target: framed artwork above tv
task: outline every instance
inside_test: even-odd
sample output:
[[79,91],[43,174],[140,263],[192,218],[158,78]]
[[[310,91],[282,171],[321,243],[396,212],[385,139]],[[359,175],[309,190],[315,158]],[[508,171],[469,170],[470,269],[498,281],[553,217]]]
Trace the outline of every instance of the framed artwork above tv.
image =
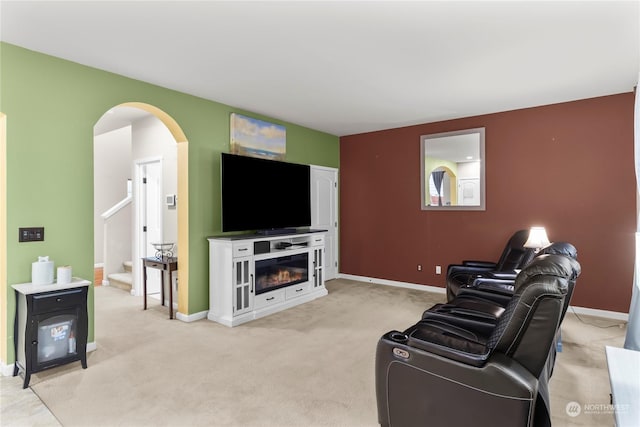
[[284,160],[286,153],[286,130],[284,126],[241,115],[236,113],[231,113],[230,120],[230,153],[240,155],[260,158],[272,160]]

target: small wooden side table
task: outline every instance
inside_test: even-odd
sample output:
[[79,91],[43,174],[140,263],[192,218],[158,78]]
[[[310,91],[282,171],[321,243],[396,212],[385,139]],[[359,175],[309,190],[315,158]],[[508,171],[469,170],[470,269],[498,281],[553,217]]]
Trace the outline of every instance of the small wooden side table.
[[144,310],[147,310],[147,273],[146,268],[152,268],[161,270],[161,304],[164,305],[164,280],[165,272],[168,272],[169,278],[169,284],[168,288],[169,296],[169,309],[170,319],[173,319],[173,295],[172,276],[172,272],[178,270],[178,262],[177,257],[164,257],[160,258],[152,257],[142,258],[143,268],[143,282],[144,304]]

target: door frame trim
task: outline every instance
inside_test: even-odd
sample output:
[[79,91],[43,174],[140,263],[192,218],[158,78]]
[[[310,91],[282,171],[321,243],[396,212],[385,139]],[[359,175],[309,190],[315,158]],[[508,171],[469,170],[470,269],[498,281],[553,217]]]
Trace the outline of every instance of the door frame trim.
[[[333,246],[334,258],[336,265],[333,266],[334,272],[334,278],[338,278],[340,274],[339,267],[340,264],[339,259],[339,235],[340,223],[339,212],[340,214],[339,205],[339,169],[337,168],[315,165],[310,165],[312,169],[330,172],[334,174],[336,186],[334,188],[332,192],[332,196],[334,200],[334,209],[335,221],[337,225],[333,227],[334,233],[334,239]],[[325,266],[326,268],[326,261]]]
[[[163,158],[160,156],[144,158],[134,160],[134,180],[133,191],[134,223],[132,224],[134,232],[132,233],[133,239],[132,273],[133,283],[131,294],[135,296],[142,296],[142,269],[139,260],[143,257],[142,238],[143,212],[141,200],[142,188],[142,168],[148,164],[153,163],[159,163],[161,172],[160,177],[160,194],[162,194],[163,182],[162,178],[163,164]],[[163,213],[161,207],[160,212],[160,223],[163,224]]]

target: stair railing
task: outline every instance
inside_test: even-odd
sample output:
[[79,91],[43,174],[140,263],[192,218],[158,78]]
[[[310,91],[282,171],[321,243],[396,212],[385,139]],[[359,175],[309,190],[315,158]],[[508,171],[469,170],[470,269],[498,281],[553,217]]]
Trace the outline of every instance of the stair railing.
[[108,275],[117,272],[119,267],[127,260],[131,259],[131,208],[127,209],[133,200],[130,194],[100,215],[103,220],[103,259],[104,265],[103,284],[108,285]]

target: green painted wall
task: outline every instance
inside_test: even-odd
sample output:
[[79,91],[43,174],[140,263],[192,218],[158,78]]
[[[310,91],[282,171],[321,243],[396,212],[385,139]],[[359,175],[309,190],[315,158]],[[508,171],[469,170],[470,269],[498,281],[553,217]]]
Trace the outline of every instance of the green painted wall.
[[[31,264],[40,255],[49,255],[57,265],[71,264],[75,276],[92,279],[93,270],[93,126],[108,109],[125,102],[142,102],[156,106],[174,118],[181,127],[189,142],[189,249],[190,257],[188,314],[208,310],[208,248],[206,237],[221,232],[219,166],[219,153],[229,151],[229,114],[235,112],[285,125],[287,133],[287,161],[339,168],[339,141],[338,137],[142,82],[31,51],[5,43],[0,43],[0,110],[7,115],[7,276],[9,284],[30,282]],[[45,226],[45,242],[17,243],[18,227]],[[9,352],[6,363],[14,361],[12,337],[15,302],[12,290],[9,285],[3,303],[7,304]],[[93,291],[91,291],[89,305],[89,342],[94,340]]]

